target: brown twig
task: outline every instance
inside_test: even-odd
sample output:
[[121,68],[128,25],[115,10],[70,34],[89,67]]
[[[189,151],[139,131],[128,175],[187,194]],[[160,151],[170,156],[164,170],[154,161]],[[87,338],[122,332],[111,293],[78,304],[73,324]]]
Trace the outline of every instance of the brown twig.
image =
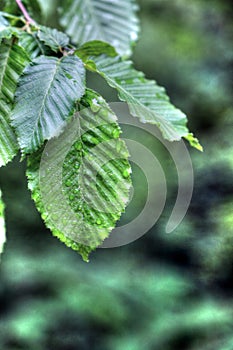
[[30,16],[26,9],[21,0],[16,0],[16,2],[22,13],[26,20],[28,25],[32,24],[36,24],[36,23]]

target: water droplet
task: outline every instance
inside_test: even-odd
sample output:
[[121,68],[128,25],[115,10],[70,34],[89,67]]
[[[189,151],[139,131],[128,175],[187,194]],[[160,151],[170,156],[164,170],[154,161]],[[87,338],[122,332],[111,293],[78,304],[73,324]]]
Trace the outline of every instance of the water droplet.
[[96,222],[97,225],[101,225],[102,224],[102,220],[101,219],[97,219]]
[[68,179],[65,183],[65,184],[67,187],[71,187],[72,186],[72,182],[69,180]]
[[137,33],[135,32],[131,32],[130,34],[130,38],[132,41],[136,41],[138,36],[137,37]]
[[97,99],[94,98],[92,101],[91,108],[91,110],[95,113],[99,111],[101,107],[98,103]]
[[129,177],[131,173],[130,169],[125,169],[123,172],[123,176],[124,178],[128,178]]

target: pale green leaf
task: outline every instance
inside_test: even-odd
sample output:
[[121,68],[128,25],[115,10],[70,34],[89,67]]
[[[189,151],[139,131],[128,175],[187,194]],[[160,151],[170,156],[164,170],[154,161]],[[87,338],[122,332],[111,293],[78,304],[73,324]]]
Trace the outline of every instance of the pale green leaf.
[[[34,155],[30,156],[28,171],[29,187],[33,193],[33,198],[46,224],[59,239],[79,252],[83,256],[84,260],[88,260],[88,254],[99,246],[115,226],[125,208],[129,198],[129,192],[131,185],[130,175],[131,169],[127,159],[129,155],[125,144],[119,137],[121,132],[117,123],[117,119],[101,96],[92,91],[88,90],[81,102],[82,109],[77,117],[68,125],[64,135],[50,141],[50,145],[46,147],[41,163],[40,184],[39,189],[39,161],[35,161]],[[67,139],[70,139],[74,131],[74,137],[67,153]],[[57,169],[58,165],[61,178],[60,182]],[[59,157],[63,158],[62,162]],[[64,153],[64,157],[60,156]]]
[[79,0],[67,0],[62,2],[61,9],[61,15],[60,22],[66,32],[72,39],[75,44],[82,44],[89,41],[96,40],[101,40],[109,43],[116,48],[116,51],[122,56],[128,56],[131,54],[132,48],[138,37],[138,29],[139,31],[138,21],[136,16],[137,6],[134,0],[85,0],[87,1]]
[[[158,86],[155,81],[151,81],[146,79],[143,73],[134,69],[131,61],[123,61],[118,57],[113,58],[104,56],[94,57],[90,58],[94,63],[96,67],[96,72],[106,79],[109,85],[117,90],[120,100],[128,103],[130,111],[132,115],[139,118],[141,122],[154,124],[158,126],[166,140],[173,141],[177,141],[184,137],[188,138],[190,141],[190,134],[186,124],[187,124],[187,119],[186,115],[174,106],[170,101],[163,87]],[[189,142],[197,148],[201,147],[199,144],[197,138],[195,142]],[[91,69],[93,72],[94,68],[92,65]]]
[[85,72],[82,61],[78,58],[74,56],[67,56],[60,59],[53,57],[40,56],[34,60],[31,65],[26,68],[23,75],[19,81],[19,86],[16,93],[16,99],[14,108],[11,117],[13,126],[16,128],[19,143],[23,154],[27,153],[31,153],[38,149],[46,140],[58,135],[67,122],[67,121],[72,114],[76,103],[83,95],[85,91]]
[[16,154],[18,150],[18,146],[15,134],[10,124],[10,115],[13,107],[15,91],[16,91],[18,81],[24,69],[29,63],[29,59],[27,55],[23,49],[16,44],[14,44],[14,39],[9,40],[3,40],[0,46],[0,167],[8,163]]
[[38,35],[39,39],[52,49],[52,50],[56,52],[61,49],[65,47],[69,44],[69,38],[66,34],[59,31],[58,30],[41,26]]
[[0,259],[1,257],[1,253],[3,252],[3,248],[6,240],[5,223],[4,216],[4,206],[3,202],[1,198],[1,189],[0,192]]

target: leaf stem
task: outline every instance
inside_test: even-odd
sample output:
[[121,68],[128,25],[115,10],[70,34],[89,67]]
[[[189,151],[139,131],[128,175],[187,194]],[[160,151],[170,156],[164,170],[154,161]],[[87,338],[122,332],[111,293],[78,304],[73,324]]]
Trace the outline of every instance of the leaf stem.
[[27,24],[35,24],[35,22],[30,16],[26,9],[21,0],[16,0],[16,2],[21,11],[27,22]]

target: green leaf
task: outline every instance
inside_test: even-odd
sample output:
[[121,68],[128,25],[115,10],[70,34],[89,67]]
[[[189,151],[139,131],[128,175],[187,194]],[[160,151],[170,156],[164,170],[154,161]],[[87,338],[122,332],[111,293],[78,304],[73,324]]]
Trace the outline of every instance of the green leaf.
[[39,184],[39,171],[42,152],[38,151],[32,155],[28,157],[28,165],[27,170],[28,186],[32,193],[32,198],[36,205],[38,211],[40,212],[41,216],[45,223],[47,228],[49,228],[54,236],[60,239],[60,241],[66,244],[66,246],[71,248],[79,253],[82,257],[84,261],[88,262],[88,257],[90,253],[94,248],[86,246],[87,245],[80,244],[71,239],[67,237],[55,227],[55,226],[49,219],[49,214],[46,209],[41,199],[41,192]]
[[0,75],[0,166],[7,164],[16,154],[18,150],[18,146],[15,134],[10,124],[10,114],[12,110],[14,101],[14,97],[17,86],[18,81],[24,69],[29,63],[29,59],[27,55],[23,49],[16,44],[14,44],[14,39],[9,40],[3,40],[0,46],[0,68],[1,66]]
[[2,41],[2,39],[11,39],[13,36],[18,38],[20,36],[20,32],[17,28],[11,27],[6,27],[6,28],[0,31],[0,44]]
[[4,244],[6,240],[5,224],[4,215],[4,206],[3,202],[1,198],[1,189],[0,192],[0,257],[1,259],[1,254],[3,251]]
[[65,34],[55,29],[47,28],[49,27],[45,27],[41,26],[38,35],[39,39],[52,49],[52,50],[56,52],[61,49],[65,47],[69,44],[69,37]]
[[23,154],[34,152],[42,145],[44,141],[58,135],[62,128],[66,125],[67,121],[72,114],[76,103],[83,95],[85,91],[85,72],[82,61],[74,56],[68,56],[60,59],[53,57],[40,56],[34,60],[31,65],[26,68],[23,75],[19,81],[19,86],[16,93],[15,106],[11,116],[12,124],[16,129],[20,146]]
[[[46,224],[61,241],[76,250],[87,260],[89,253],[101,244],[115,226],[125,208],[128,200],[131,183],[130,177],[131,169],[127,159],[129,155],[124,142],[118,138],[121,132],[117,123],[117,119],[101,96],[92,91],[88,90],[81,102],[82,109],[79,113],[78,117],[69,124],[63,135],[50,141],[50,145],[46,147],[41,161],[40,184],[39,189],[39,161],[35,161],[35,155],[29,156],[29,165],[27,173],[29,181],[29,187],[33,193],[33,198]],[[72,139],[67,151],[67,142]],[[59,180],[58,171],[62,175]],[[84,105],[91,108],[84,108]]]
[[[185,114],[172,105],[163,87],[158,86],[156,82],[154,81],[147,80],[142,72],[139,72],[134,69],[131,61],[122,61],[119,57],[111,58],[103,56],[89,58],[89,61],[92,60],[96,67],[96,72],[106,79],[109,85],[117,90],[120,100],[128,103],[130,111],[132,115],[139,118],[141,122],[154,124],[158,126],[166,140],[173,141],[177,141],[184,137],[188,138],[190,141],[190,134],[186,125],[187,123],[187,118]],[[199,144],[197,138],[195,143],[191,142],[190,143],[197,148],[201,147]]]
[[44,44],[44,43],[40,41],[36,32],[31,34],[24,32],[22,32],[19,38],[18,45],[24,48],[24,49],[32,60],[36,58],[41,55],[49,55],[52,53],[51,52],[50,48],[45,45]]
[[2,41],[2,39],[10,39],[13,37],[11,36],[19,37],[20,33],[20,30],[15,27],[10,26],[10,24],[6,18],[3,16],[15,17],[3,12],[0,12],[0,44]]
[[117,52],[122,56],[128,56],[131,54],[132,48],[138,37],[138,33],[139,29],[138,22],[136,15],[137,7],[134,0],[119,0],[115,1],[109,0],[89,0],[85,1],[81,0],[67,0],[62,2],[60,24],[65,28],[66,32],[72,39],[75,44],[82,44],[89,41],[96,40],[101,40],[110,44],[115,47]]
[[102,41],[95,40],[86,43],[80,47],[75,51],[75,54],[79,57],[85,62],[87,61],[90,56],[98,56],[102,54],[104,54],[108,56],[113,57],[117,56],[116,50],[109,44]]

